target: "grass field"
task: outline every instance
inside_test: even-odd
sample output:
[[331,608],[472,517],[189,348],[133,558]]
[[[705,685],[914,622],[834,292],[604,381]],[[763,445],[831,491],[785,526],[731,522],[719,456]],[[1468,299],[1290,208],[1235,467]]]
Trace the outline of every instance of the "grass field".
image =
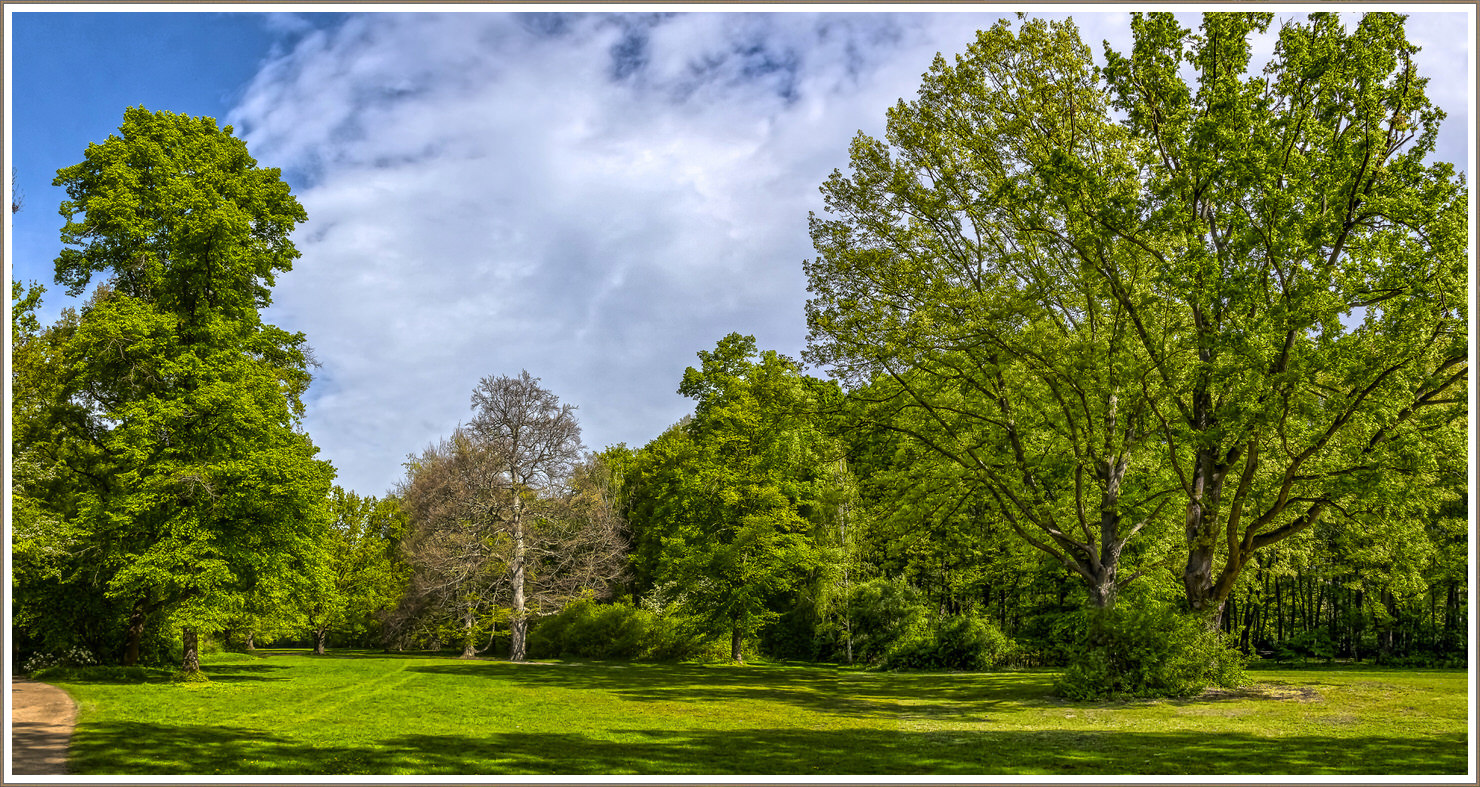
[[1052,697],[1053,673],[891,674],[794,665],[675,665],[573,662],[517,664],[416,655],[274,652],[256,656],[218,655],[204,665],[210,684],[51,679],[78,699],[80,712],[68,766],[73,774],[831,774],[1269,774],[1463,774],[1466,770],[1467,675],[1459,671],[1401,671],[1370,668],[1251,670],[1252,686],[1184,701],[1077,704]]

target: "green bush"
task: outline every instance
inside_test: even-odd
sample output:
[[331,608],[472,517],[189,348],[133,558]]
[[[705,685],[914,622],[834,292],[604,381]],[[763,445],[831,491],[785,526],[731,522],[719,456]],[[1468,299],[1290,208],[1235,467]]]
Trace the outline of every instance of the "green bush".
[[1335,657],[1335,645],[1326,629],[1318,629],[1304,631],[1280,644],[1287,650],[1300,657],[1303,661],[1312,658],[1316,658],[1328,663],[1332,662]]
[[952,670],[981,671],[990,669],[1000,663],[1012,649],[1012,642],[988,621],[970,616],[946,616],[932,625],[917,623],[894,643],[878,662],[881,668],[893,670]]
[[1150,604],[1139,607],[1120,606],[1109,610],[1088,610],[1084,615],[1085,627],[1079,648],[1056,685],[1059,693],[1071,699],[1086,700],[1191,696],[1213,685],[1232,688],[1243,684],[1245,657],[1219,632],[1208,629],[1201,617],[1181,614],[1167,606]]
[[853,655],[856,662],[876,663],[897,647],[901,639],[914,635],[915,630],[923,624],[927,612],[918,591],[904,580],[879,578],[854,586],[848,595],[847,606],[853,646]]
[[713,648],[710,643],[692,633],[675,617],[621,602],[602,604],[588,598],[570,603],[558,614],[544,620],[534,627],[529,636],[529,654],[536,658],[575,658],[674,661],[705,657]]
[[581,599],[570,604],[558,614],[541,622],[530,634],[529,649],[531,655],[539,658],[562,657],[609,659],[631,659],[640,657],[647,646],[647,637],[651,615],[625,604],[601,605],[590,599]]

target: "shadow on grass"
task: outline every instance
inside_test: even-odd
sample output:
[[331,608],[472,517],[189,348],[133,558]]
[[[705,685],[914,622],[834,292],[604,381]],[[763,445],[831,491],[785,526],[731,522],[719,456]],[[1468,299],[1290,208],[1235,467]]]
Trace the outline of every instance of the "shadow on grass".
[[211,681],[233,682],[244,681],[279,681],[289,679],[285,677],[277,677],[264,674],[289,668],[281,665],[265,664],[225,664],[203,665],[200,670],[207,675]]
[[259,648],[252,651],[251,655],[264,658],[276,656],[299,656],[317,659],[375,659],[379,660],[392,659],[458,659],[460,653],[455,651],[390,651],[346,649],[329,649],[321,656],[313,654],[312,649],[304,648]]
[[1103,731],[1045,731],[984,733],[835,730],[612,731],[623,740],[603,740],[576,733],[527,733],[493,730],[477,735],[402,735],[354,747],[292,741],[255,729],[111,722],[80,729],[72,742],[72,773],[101,773],[91,764],[106,756],[120,774],[439,774],[462,775],[505,774],[1021,774],[1463,774],[1467,765],[1463,733],[1419,738],[1298,736],[1269,738],[1247,734],[1165,733],[1122,733]]
[[1020,708],[1020,702],[1042,699],[1051,689],[1051,676],[1013,673],[984,673],[911,675],[849,672],[814,666],[653,665],[636,663],[464,663],[412,666],[405,671],[442,676],[475,677],[532,688],[554,688],[607,693],[630,701],[651,702],[728,703],[738,701],[777,702],[833,715],[852,716],[898,715],[980,719],[984,712],[1004,712]]

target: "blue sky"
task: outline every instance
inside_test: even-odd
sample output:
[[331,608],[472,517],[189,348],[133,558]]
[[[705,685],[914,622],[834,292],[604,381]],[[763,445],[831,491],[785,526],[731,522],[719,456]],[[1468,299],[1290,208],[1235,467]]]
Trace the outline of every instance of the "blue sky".
[[[294,238],[304,256],[277,286],[268,320],[307,334],[322,365],[310,394],[305,427],[340,471],[340,483],[364,494],[383,494],[401,477],[401,461],[467,418],[470,390],[482,376],[529,372],[578,409],[588,447],[644,443],[692,408],[675,390],[684,367],[729,331],[754,334],[760,346],[798,356],[805,340],[803,259],[811,256],[806,214],[822,209],[817,187],[833,168],[846,168],[848,143],[859,130],[878,136],[887,106],[914,93],[934,54],[961,52],[975,30],[996,20],[995,10],[935,13],[328,14],[308,13],[41,13],[8,4],[11,138],[6,153],[26,202],[9,235],[13,278],[51,283],[62,195],[49,180],[117,127],[127,105],[210,116],[235,125],[261,164],[281,167],[310,216]],[[1432,97],[1450,113],[1439,156],[1466,167],[1469,17],[1453,5],[1449,13],[1413,16],[1408,33],[1421,44]],[[1128,17],[1087,10],[1072,13],[1085,41],[1127,49]],[[52,286],[42,316],[51,319],[67,300]]]

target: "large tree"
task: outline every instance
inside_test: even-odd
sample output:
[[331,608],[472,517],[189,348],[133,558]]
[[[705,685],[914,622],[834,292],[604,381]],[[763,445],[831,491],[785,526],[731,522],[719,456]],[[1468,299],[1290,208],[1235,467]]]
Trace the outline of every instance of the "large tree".
[[670,587],[682,598],[682,605],[709,635],[729,635],[731,658],[742,661],[745,640],[779,615],[787,598],[819,567],[823,556],[816,537],[831,474],[840,452],[816,425],[817,398],[795,362],[773,351],[758,352],[753,337],[732,334],[720,340],[713,351],[698,352],[702,365],[686,369],[678,392],[696,400],[695,414],[638,453],[635,476],[626,478],[638,576]]
[[81,410],[75,435],[100,456],[79,480],[78,546],[106,576],[107,593],[131,609],[125,660],[135,661],[145,621],[162,615],[185,630],[185,669],[196,668],[193,644],[198,631],[219,628],[252,585],[287,563],[315,565],[328,522],[324,504],[333,471],[300,428],[311,360],[305,338],[262,321],[276,274],[289,270],[298,253],[287,236],[306,216],[276,169],[259,167],[241,140],[213,120],[130,108],[117,135],[88,147],[83,161],[59,171],[55,184],[65,188],[63,250],[56,262],[57,280],[79,295],[99,273],[108,275],[94,290],[64,348],[64,400]]
[[832,218],[812,220],[818,258],[809,262],[809,354],[887,408],[878,420],[906,433],[970,475],[1022,537],[1075,570],[1102,605],[1128,580],[1115,564],[1131,535],[1154,538],[1181,529],[1182,579],[1188,607],[1216,617],[1252,556],[1332,515],[1353,526],[1385,511],[1430,512],[1449,495],[1434,456],[1463,448],[1466,374],[1465,188],[1448,163],[1426,164],[1442,113],[1428,101],[1398,14],[1370,13],[1350,32],[1331,13],[1285,24],[1263,73],[1249,73],[1251,40],[1267,28],[1271,15],[1215,13],[1194,34],[1168,14],[1134,15],[1132,53],[1106,52],[1107,68],[1097,70],[1071,22],[1003,22],[986,31],[952,64],[938,57],[918,95],[889,111],[886,142],[860,135],[852,147],[852,176],[835,173],[822,188]]
[[335,485],[327,502],[333,523],[329,533],[324,570],[328,572],[327,592],[319,595],[307,606],[307,622],[314,639],[314,653],[325,653],[327,635],[332,630],[346,639],[363,638],[378,625],[379,615],[392,607],[404,589],[406,568],[398,559],[398,549],[406,528],[405,517],[395,497],[364,497]]
[[485,377],[472,393],[473,419],[411,461],[401,496],[412,522],[405,555],[414,568],[412,590],[432,612],[455,605],[463,626],[464,656],[475,655],[473,640],[480,614],[500,602],[510,610],[511,660],[524,660],[530,614],[553,612],[584,589],[602,591],[615,577],[622,546],[618,524],[606,490],[605,470],[598,464],[583,464],[579,428],[572,405],[564,404],[526,371],[517,376]]

